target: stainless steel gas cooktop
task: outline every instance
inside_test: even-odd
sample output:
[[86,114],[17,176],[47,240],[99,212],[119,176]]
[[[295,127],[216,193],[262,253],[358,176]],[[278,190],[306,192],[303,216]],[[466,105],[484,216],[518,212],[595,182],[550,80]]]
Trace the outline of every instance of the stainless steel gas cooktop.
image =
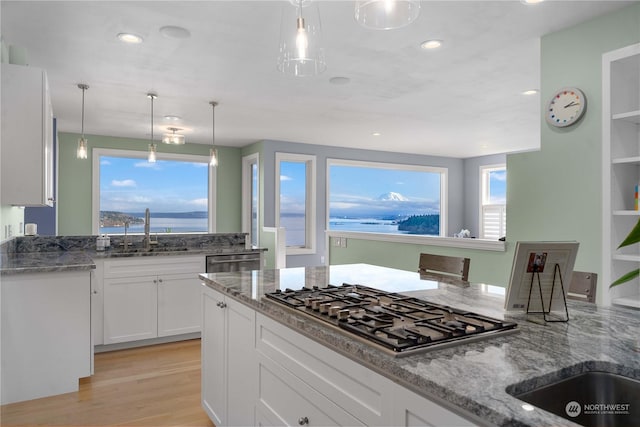
[[499,335],[517,332],[517,324],[403,295],[398,293],[391,293],[360,285],[344,284],[340,286],[330,285],[326,288],[303,288],[299,290],[285,289],[266,294],[266,297],[280,304],[333,325],[385,350],[395,356],[407,355],[422,351],[449,346],[480,339],[485,339]]

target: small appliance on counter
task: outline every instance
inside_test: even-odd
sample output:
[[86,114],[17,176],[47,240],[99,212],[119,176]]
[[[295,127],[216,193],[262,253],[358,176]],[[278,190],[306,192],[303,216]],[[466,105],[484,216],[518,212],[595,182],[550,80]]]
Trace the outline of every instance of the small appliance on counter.
[[33,223],[27,223],[26,225],[25,223],[25,228],[24,232],[25,236],[33,236],[37,235],[37,224]]

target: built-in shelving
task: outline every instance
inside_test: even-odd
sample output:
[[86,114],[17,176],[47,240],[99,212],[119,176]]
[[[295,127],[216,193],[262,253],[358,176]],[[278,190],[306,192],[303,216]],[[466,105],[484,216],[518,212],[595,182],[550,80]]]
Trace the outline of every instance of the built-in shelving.
[[634,189],[640,182],[640,43],[609,52],[604,54],[602,60],[603,92],[602,126],[603,216],[603,254],[602,279],[599,284],[598,303],[640,308],[640,277],[611,288],[608,286],[618,278],[637,268],[640,263],[640,243],[618,249],[619,245],[625,238],[640,218],[640,211],[635,210]]
[[635,110],[633,111],[615,114],[612,115],[612,120],[622,120],[631,122],[636,124],[640,124],[640,110]]

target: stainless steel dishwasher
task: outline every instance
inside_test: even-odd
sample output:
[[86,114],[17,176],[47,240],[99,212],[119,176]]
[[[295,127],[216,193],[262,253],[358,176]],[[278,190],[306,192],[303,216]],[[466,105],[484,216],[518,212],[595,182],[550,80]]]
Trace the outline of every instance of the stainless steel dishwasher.
[[252,270],[257,270],[261,268],[260,261],[260,253],[246,253],[242,254],[222,254],[206,256],[206,273],[227,272],[245,271]]

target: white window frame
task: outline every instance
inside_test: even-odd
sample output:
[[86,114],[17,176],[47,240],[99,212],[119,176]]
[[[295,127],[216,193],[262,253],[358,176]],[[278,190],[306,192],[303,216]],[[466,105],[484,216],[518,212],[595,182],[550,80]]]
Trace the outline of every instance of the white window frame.
[[[448,190],[448,168],[443,167],[375,162],[327,158],[326,189],[326,219],[325,223],[329,236],[348,236],[379,241],[413,243],[426,244],[434,239],[440,239],[447,236]],[[375,168],[384,169],[415,171],[440,174],[440,228],[438,236],[434,236],[403,234],[371,233],[351,231],[343,231],[337,232],[329,229],[330,215],[330,169],[332,165]]]
[[[148,159],[148,152],[144,151],[112,149],[102,148],[94,148],[92,158],[92,234],[99,234],[100,200],[100,156]],[[208,233],[216,233],[216,212],[215,208],[216,192],[216,183],[217,167],[213,167],[209,166],[208,181]],[[170,160],[190,162],[198,162],[208,164],[210,160],[208,156],[168,153],[159,153],[157,155],[157,160]]]
[[260,172],[259,153],[254,153],[242,158],[242,230],[249,234],[248,242],[253,242],[252,229],[252,166],[255,165],[258,169],[258,195],[257,204],[258,214],[256,219],[257,223],[257,236],[255,236],[256,245],[259,245],[260,239]]
[[316,156],[310,155],[276,152],[275,157],[275,226],[280,228],[280,181],[281,177],[280,166],[281,162],[298,162],[306,164],[305,227],[305,241],[306,245],[303,247],[293,247],[287,246],[286,251],[287,255],[315,254],[316,250]]
[[489,210],[498,211],[500,215],[501,229],[504,229],[504,234],[506,237],[506,204],[495,204],[489,203],[490,197],[490,193],[489,176],[491,172],[503,170],[506,171],[506,164],[502,164],[484,165],[479,168],[480,195],[479,200],[479,220],[480,239],[486,239],[485,234],[485,210]]

